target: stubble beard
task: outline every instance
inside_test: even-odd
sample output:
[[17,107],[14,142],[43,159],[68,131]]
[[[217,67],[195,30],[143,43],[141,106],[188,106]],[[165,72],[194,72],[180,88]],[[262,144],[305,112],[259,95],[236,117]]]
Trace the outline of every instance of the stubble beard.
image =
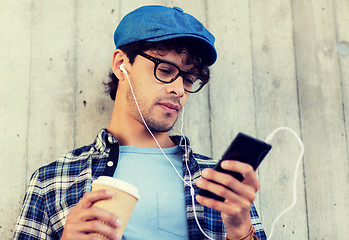
[[[146,104],[141,97],[136,96],[140,96],[136,94],[135,88],[134,90],[137,101],[138,104],[145,122],[149,129],[153,132],[169,132],[173,128],[175,124],[178,119],[178,115],[177,117],[173,123],[169,122],[173,120],[171,120],[171,114],[169,113],[165,114],[163,118],[159,119],[154,118],[152,113],[152,109],[157,106],[156,102],[159,102],[159,99],[156,100],[155,103],[150,103]],[[146,127],[142,119],[132,94],[130,91],[127,95],[127,100],[136,120],[145,127]]]

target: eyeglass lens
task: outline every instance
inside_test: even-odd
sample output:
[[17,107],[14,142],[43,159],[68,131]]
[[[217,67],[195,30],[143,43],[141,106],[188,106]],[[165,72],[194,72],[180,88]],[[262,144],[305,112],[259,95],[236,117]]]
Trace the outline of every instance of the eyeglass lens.
[[[179,75],[180,73],[179,69],[174,66],[174,65],[166,63],[159,63],[157,66],[155,73],[157,78],[162,81],[167,82],[171,82],[175,80]],[[201,86],[203,83],[201,79],[200,80],[196,74],[184,73],[182,73],[183,83],[184,89],[190,92],[194,92],[198,90]]]

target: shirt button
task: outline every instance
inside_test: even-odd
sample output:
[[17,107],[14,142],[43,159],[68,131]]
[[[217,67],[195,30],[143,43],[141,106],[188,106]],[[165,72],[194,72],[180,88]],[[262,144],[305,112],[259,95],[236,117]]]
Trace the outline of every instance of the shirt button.
[[107,164],[108,167],[112,167],[113,166],[113,162],[112,161],[108,161]]

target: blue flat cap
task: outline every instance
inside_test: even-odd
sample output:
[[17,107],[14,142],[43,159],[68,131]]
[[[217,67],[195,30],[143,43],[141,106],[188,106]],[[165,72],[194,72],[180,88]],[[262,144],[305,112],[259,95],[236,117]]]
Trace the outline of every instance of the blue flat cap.
[[122,19],[114,33],[114,40],[116,48],[118,48],[124,45],[137,41],[144,40],[152,42],[156,42],[176,38],[189,37],[197,39],[202,45],[202,56],[209,66],[215,62],[217,58],[217,53],[214,46],[215,38],[197,19],[190,15],[183,12],[183,10],[177,7],[171,8],[163,6],[153,5],[141,7],[129,13]]

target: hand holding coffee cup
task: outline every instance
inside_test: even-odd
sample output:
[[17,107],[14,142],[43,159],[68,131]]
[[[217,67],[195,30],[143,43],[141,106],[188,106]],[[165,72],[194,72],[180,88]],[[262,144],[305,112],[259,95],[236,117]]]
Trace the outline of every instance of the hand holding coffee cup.
[[114,196],[114,192],[109,190],[101,190],[95,191],[87,192],[72,209],[66,218],[64,228],[62,235],[61,240],[67,240],[86,239],[89,237],[86,235],[93,233],[97,233],[101,235],[106,236],[111,240],[121,240],[121,238],[115,229],[116,229],[122,226],[122,224],[117,215],[114,214],[109,211],[96,207],[91,206],[96,202],[103,200],[110,199]]
[[[124,181],[110,177],[105,176],[101,176],[96,180],[92,183],[92,192],[97,191],[103,189],[114,192],[113,198],[97,201],[93,205],[111,212],[115,214],[120,219],[122,223],[121,227],[115,229],[120,236],[122,236],[134,208],[137,202],[140,197],[138,191],[136,187]],[[109,239],[101,234],[95,234],[99,237],[105,239]]]

